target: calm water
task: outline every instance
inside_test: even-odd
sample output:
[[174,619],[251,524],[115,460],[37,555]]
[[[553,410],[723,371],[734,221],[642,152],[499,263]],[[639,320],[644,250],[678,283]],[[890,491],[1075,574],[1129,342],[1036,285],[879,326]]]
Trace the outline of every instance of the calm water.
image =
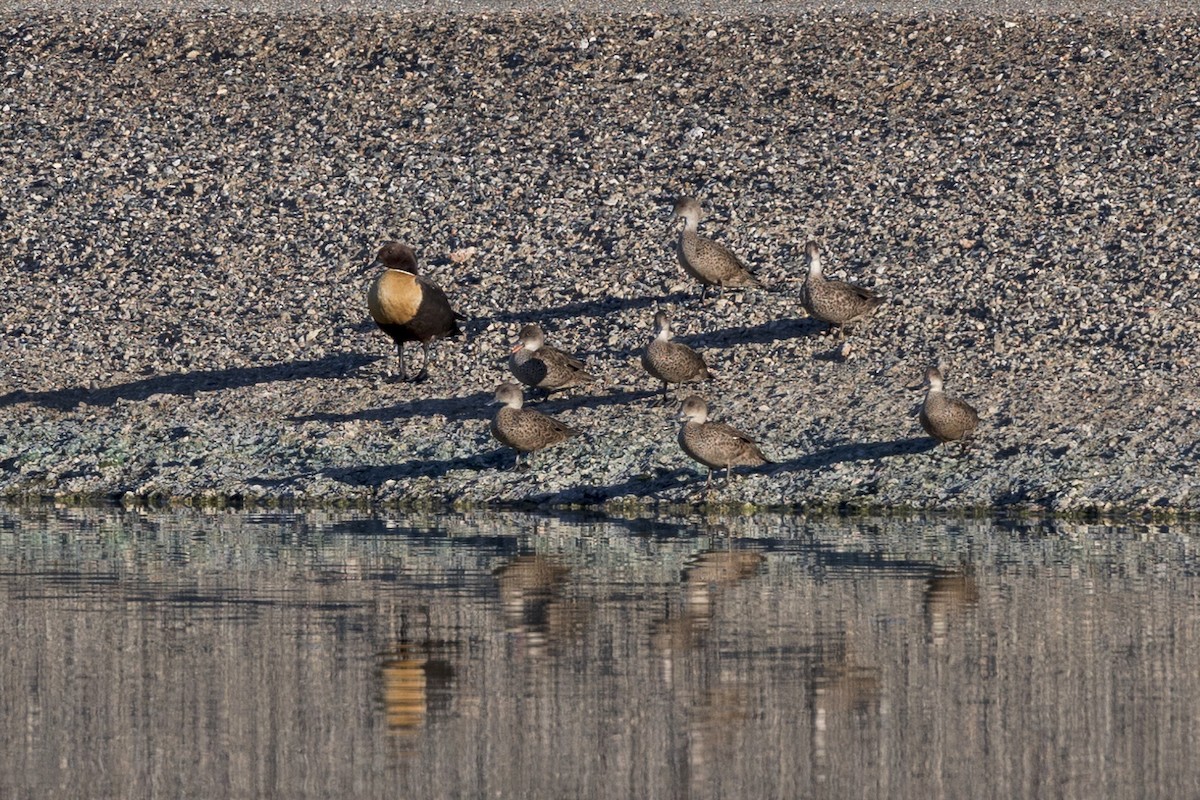
[[1200,591],[1195,528],[807,520],[795,517],[657,520],[481,514],[429,518],[362,514],[141,513],[46,508],[0,511],[0,797],[313,797],[604,797],[623,798],[728,797],[1194,797],[1200,794]]

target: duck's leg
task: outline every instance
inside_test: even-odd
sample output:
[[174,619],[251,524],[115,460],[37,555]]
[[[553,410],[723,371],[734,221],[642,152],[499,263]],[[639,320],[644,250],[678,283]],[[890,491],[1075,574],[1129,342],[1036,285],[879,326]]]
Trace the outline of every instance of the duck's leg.
[[397,351],[398,367],[399,373],[398,377],[400,381],[407,381],[407,376],[403,348],[403,342],[399,341],[396,343]]
[[430,359],[431,342],[423,341],[421,345],[423,355],[421,369],[413,379],[413,382],[422,382],[429,378],[428,366]]

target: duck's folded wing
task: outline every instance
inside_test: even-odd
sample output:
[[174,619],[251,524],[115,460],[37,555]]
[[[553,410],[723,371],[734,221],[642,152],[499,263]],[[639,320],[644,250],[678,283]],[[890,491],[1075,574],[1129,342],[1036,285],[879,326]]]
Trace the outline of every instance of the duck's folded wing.
[[712,429],[719,431],[724,435],[744,441],[753,444],[757,444],[757,440],[747,433],[731,426],[725,423],[710,423]]
[[545,346],[539,352],[543,360],[549,363],[554,363],[581,372],[586,372],[586,365],[580,360],[556,348]]

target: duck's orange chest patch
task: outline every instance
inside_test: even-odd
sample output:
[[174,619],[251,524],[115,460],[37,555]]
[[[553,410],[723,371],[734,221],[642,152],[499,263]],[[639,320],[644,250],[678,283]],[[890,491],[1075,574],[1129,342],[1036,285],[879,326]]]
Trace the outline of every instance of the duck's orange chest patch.
[[372,284],[368,293],[368,304],[371,317],[379,324],[404,325],[411,321],[416,314],[422,298],[422,289],[415,275],[400,270],[386,269]]

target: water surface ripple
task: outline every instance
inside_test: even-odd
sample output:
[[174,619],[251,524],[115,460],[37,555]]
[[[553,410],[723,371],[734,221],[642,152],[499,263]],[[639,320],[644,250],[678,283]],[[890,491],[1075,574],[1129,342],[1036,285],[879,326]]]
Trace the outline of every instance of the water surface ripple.
[[138,512],[47,508],[0,510],[0,797],[800,797],[1188,797],[1199,792],[1193,733],[1200,714],[1200,637],[1195,527],[1016,523],[989,521],[808,520],[797,516],[621,518],[469,513],[431,517],[363,513]]

